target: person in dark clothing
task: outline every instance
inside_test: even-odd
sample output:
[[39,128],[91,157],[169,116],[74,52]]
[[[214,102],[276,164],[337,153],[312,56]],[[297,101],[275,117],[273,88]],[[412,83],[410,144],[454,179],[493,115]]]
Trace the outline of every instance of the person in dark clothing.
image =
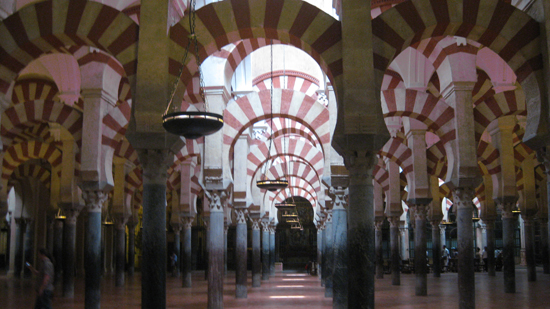
[[35,304],[35,309],[52,309],[52,304],[51,306],[53,295],[54,287],[53,282],[55,274],[54,273],[54,267],[52,262],[50,259],[46,249],[42,248],[39,251],[39,255],[40,263],[39,270],[35,269],[31,264],[27,263],[26,262],[26,266],[37,276],[36,287],[37,296]]

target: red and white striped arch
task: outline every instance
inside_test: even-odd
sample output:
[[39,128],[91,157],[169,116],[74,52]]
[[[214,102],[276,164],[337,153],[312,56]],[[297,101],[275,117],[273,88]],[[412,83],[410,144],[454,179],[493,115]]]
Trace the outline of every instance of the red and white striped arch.
[[501,167],[499,157],[500,155],[498,149],[494,148],[491,144],[484,140],[481,140],[478,145],[477,152],[477,158],[479,162],[482,162],[490,176],[498,173],[501,171]]
[[294,196],[299,196],[304,198],[310,202],[314,208],[317,204],[317,200],[313,192],[312,192],[300,187],[287,187],[286,189],[275,192],[266,191],[271,198],[269,199],[275,203],[280,203],[285,201],[285,200]]
[[82,114],[75,109],[60,102],[50,101],[36,100],[17,104],[9,108],[2,113],[0,131],[2,135],[2,140],[4,145],[4,149],[10,146],[16,136],[26,129],[33,126],[41,122],[53,122],[62,125],[73,137],[78,147],[80,147],[82,142]]
[[39,141],[27,141],[17,144],[11,145],[5,152],[2,164],[2,181],[3,187],[7,190],[9,178],[15,169],[21,164],[30,159],[43,159],[49,162],[53,170],[57,170],[62,160],[62,155],[61,151],[51,144],[43,143]]
[[428,174],[436,176],[441,179],[445,179],[447,168],[446,152],[443,143],[439,141],[433,145],[428,149],[426,153],[427,164]]
[[27,6],[11,15],[0,23],[0,32],[3,33],[0,43],[0,70],[0,92],[5,94],[8,90],[10,83],[26,65],[46,52],[67,46],[93,46],[105,51],[115,57],[123,66],[127,76],[132,81],[136,71],[137,55],[138,25],[123,13],[113,8],[94,1],[42,1]]
[[400,74],[391,69],[387,69],[383,77],[381,89],[382,91],[386,90],[397,89],[401,89],[405,88],[405,85],[403,79]]
[[140,164],[139,161],[139,157],[138,159],[137,153],[126,138],[123,138],[117,145],[115,149],[114,155],[120,157],[124,158],[129,161],[136,166]]
[[386,157],[395,162],[401,167],[403,174],[407,174],[413,170],[412,156],[412,150],[403,143],[403,139],[397,137],[395,138],[390,138],[388,141],[379,152],[378,155],[383,158]]
[[118,145],[123,139],[126,132],[127,127],[130,121],[131,113],[131,104],[127,101],[123,101],[112,109],[108,114],[103,117],[102,144],[116,149]]
[[317,91],[319,88],[319,81],[314,77],[299,71],[287,70],[286,71],[280,70],[265,73],[255,78],[252,82],[254,91],[270,90],[272,80],[271,76],[273,76],[273,87],[293,90],[302,92],[311,97],[317,99]]
[[488,97],[483,101],[477,104],[474,109],[474,116],[476,140],[480,140],[481,136],[489,124],[497,118],[509,115],[526,115],[526,109],[525,92],[520,89],[515,89],[517,90],[501,92]]
[[526,101],[534,103],[529,107],[533,109],[528,115],[533,118],[528,122],[526,138],[531,139],[537,136],[539,132],[546,132],[546,128],[538,128],[545,125],[539,117],[541,113],[541,97],[543,81],[541,71],[543,67],[540,43],[540,27],[538,23],[523,12],[503,1],[484,0],[476,1],[462,1],[462,9],[453,9],[456,5],[453,0],[432,1],[428,0],[413,0],[404,2],[390,9],[372,20],[373,37],[374,66],[378,71],[376,84],[380,87],[384,73],[395,57],[406,48],[420,42],[427,37],[458,36],[467,38],[489,48],[500,56],[510,67],[514,72],[523,89],[533,89],[526,94]]
[[52,101],[55,99],[59,91],[55,82],[49,80],[36,78],[17,80],[14,85],[11,97],[11,103],[14,105],[19,103],[37,100]]
[[[262,38],[277,40],[284,44],[290,44],[305,51],[313,57],[320,65],[323,71],[327,73],[333,84],[337,93],[340,87],[342,70],[341,39],[341,27],[340,22],[316,7],[304,1],[290,0],[271,0],[263,1],[241,0],[231,0],[208,4],[197,10],[196,29],[199,34],[199,55],[203,60],[229,44],[238,42],[242,40]],[[185,16],[179,23],[170,28],[170,38],[173,42],[169,61],[170,73],[176,76],[181,65],[179,60],[187,45],[189,32],[189,16]],[[187,85],[198,69],[192,56],[188,60],[182,76],[182,84]]]
[[46,188],[50,188],[51,182],[51,175],[50,171],[36,164],[21,164],[14,170],[8,182],[8,186],[11,187],[13,186],[13,182],[25,178],[34,178],[39,180]]
[[429,93],[422,92],[410,89],[395,89],[391,90],[386,90],[382,92],[382,109],[385,117],[401,116],[402,117],[409,117],[420,121],[427,125],[429,131],[433,132],[438,135],[440,139],[444,143],[455,138],[454,122],[452,121],[454,117],[454,110],[448,104]]
[[376,182],[381,186],[383,192],[387,191],[389,188],[389,174],[386,169],[385,165],[382,158],[378,157],[378,162],[375,166],[374,170],[373,171],[373,177]]
[[266,176],[270,179],[278,179],[285,178],[289,181],[289,185],[294,186],[298,185],[297,182],[304,181],[311,185],[316,192],[321,191],[321,182],[318,174],[314,171],[310,165],[306,163],[302,160],[298,161],[293,161],[289,162],[291,158],[285,157],[286,163],[282,164],[276,164],[266,171]]

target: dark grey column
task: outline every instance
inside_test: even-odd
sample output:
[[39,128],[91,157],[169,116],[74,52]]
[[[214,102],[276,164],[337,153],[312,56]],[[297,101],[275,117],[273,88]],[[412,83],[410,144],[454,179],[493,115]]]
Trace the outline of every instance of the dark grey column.
[[487,255],[487,260],[488,258],[487,265],[488,275],[493,277],[496,276],[495,269],[495,242],[494,225],[494,221],[492,220],[483,220],[485,224],[486,228],[486,233]]
[[[334,261],[333,272],[333,309],[348,309],[348,269],[347,262],[348,258],[347,253],[347,211],[342,207],[335,206],[332,211],[333,215],[333,228],[334,232],[333,247],[333,257]],[[340,201],[345,202],[345,198],[341,198]]]
[[55,236],[54,232],[54,228],[56,220],[52,217],[48,217],[47,222],[47,243],[46,247],[48,252],[53,255],[54,247],[54,236]]
[[[32,263],[34,254],[34,237],[35,225],[35,221],[31,220],[32,219],[27,219],[26,229],[24,237],[24,261]],[[32,278],[32,273],[29,268],[23,266],[23,276],[26,278]]]
[[224,276],[228,275],[227,274],[227,263],[228,241],[228,231],[229,225],[228,227],[227,222],[224,222]]
[[76,235],[76,227],[77,217],[81,209],[80,208],[73,207],[73,204],[64,206],[64,210],[66,217],[63,228],[63,296],[69,298],[74,298],[74,285],[75,263]]
[[106,192],[100,190],[96,184],[96,189],[86,189],[87,185],[82,185],[82,195],[86,205],[87,214],[86,235],[85,258],[85,309],[95,309],[100,308],[101,292],[100,286],[101,280],[101,208],[108,196]]
[[458,253],[458,273],[459,295],[459,308],[475,308],[475,283],[474,262],[473,239],[473,228],[472,217],[473,211],[472,200],[474,196],[474,188],[465,187],[463,188],[455,188],[453,191],[454,201],[454,205],[457,205],[457,209],[458,241],[457,245]]
[[270,226],[269,235],[269,243],[270,241],[269,248],[270,251],[269,256],[270,256],[269,263],[270,276],[274,276],[275,274],[275,225],[271,224]]
[[210,217],[209,225],[210,233],[208,239],[209,254],[208,263],[208,309],[223,309],[223,288],[224,266],[224,214],[221,200],[225,198],[225,194],[223,191],[213,190],[211,191],[205,191],[209,201]]
[[236,258],[236,298],[247,298],[247,229],[245,209],[241,209],[235,208],[237,226],[236,227],[236,252],[235,250]]
[[179,277],[180,275],[180,261],[182,258],[181,253],[180,255],[181,250],[180,243],[181,242],[180,235],[182,225],[179,223],[176,224],[172,223],[172,227],[174,231],[174,242],[172,250],[176,254],[177,258],[175,265],[175,269],[172,270],[172,277]]
[[318,277],[321,277],[321,272],[322,252],[322,235],[323,231],[322,228],[322,223],[318,222],[316,225],[317,231],[317,261],[316,259],[317,265],[318,270],[317,268]]
[[377,158],[374,152],[356,152],[346,158],[346,167],[350,174],[348,217],[348,267],[349,271],[348,292],[348,303],[350,308],[374,308],[374,278],[375,274],[374,247],[374,198],[372,178],[373,170]]
[[400,234],[399,228],[400,218],[396,216],[397,217],[387,217],[390,224],[390,251],[391,267],[392,285],[400,285],[400,265],[401,261],[399,249],[400,248],[399,243],[399,232]]
[[382,229],[383,219],[379,220],[375,220],[375,246],[376,268],[376,278],[379,279],[383,279],[384,275],[383,263],[382,240]]
[[440,277],[441,271],[441,250],[442,248],[440,234],[440,229],[439,225],[441,220],[435,220],[431,222],[432,230],[432,242],[433,264],[433,277]]
[[546,274],[550,274],[550,259],[549,255],[548,236],[548,218],[539,218],[540,226],[540,242],[542,259],[543,267],[543,273]]
[[325,286],[327,272],[325,266],[327,262],[327,253],[326,246],[327,242],[326,221],[326,217],[324,222],[323,220],[322,226],[323,224],[322,231],[322,250],[321,265],[320,269],[321,273],[321,286]]
[[124,285],[125,279],[125,267],[126,253],[125,246],[126,226],[127,216],[120,214],[114,216],[114,227],[115,257],[115,286],[119,287]]
[[192,258],[192,244],[191,240],[192,232],[192,223],[194,219],[193,217],[185,217],[182,219],[183,223],[183,234],[182,238],[183,254],[181,258],[182,260],[182,287],[187,288],[192,286],[191,266]]
[[253,260],[252,267],[252,287],[261,287],[261,271],[262,267],[261,265],[260,232],[260,218],[256,219],[252,219],[252,256]]
[[415,216],[415,274],[416,278],[415,291],[415,296],[427,296],[427,270],[426,247],[426,217],[427,213],[425,204],[417,204],[415,207],[414,218]]
[[134,275],[135,265],[135,230],[136,222],[130,220],[127,224],[129,232],[128,235],[128,276],[131,277]]
[[56,277],[56,281],[61,279],[63,265],[64,265],[62,257],[63,251],[63,220],[55,220],[54,231],[54,247],[53,254],[55,262],[54,269],[55,267],[56,273],[55,271]]
[[528,277],[528,281],[532,282],[536,281],[536,270],[535,249],[534,238],[535,231],[534,220],[532,217],[524,216],[522,215],[524,222],[525,244],[525,250],[527,267]]
[[14,260],[15,258],[14,277],[20,277],[23,270],[24,260],[24,239],[26,227],[26,219],[22,218],[16,218],[15,221],[17,225],[16,230],[16,238],[15,255]]
[[210,220],[209,213],[208,216],[203,216],[203,222],[206,230],[205,237],[205,257],[206,261],[205,274],[205,280],[208,280],[208,275],[209,269],[208,264],[209,266],[209,248],[210,228],[209,229]]
[[333,237],[334,237],[332,217],[332,210],[327,209],[327,218],[325,224],[325,231],[326,235],[325,240],[326,240],[325,247],[325,261],[324,265],[323,270],[325,274],[325,297],[333,297],[333,274],[334,264]]
[[270,259],[269,255],[270,251],[269,244],[270,246],[269,235],[269,223],[265,221],[263,222],[262,223],[262,280],[269,280],[269,263]]
[[515,261],[514,252],[515,246],[514,242],[515,234],[515,229],[517,225],[517,219],[513,213],[512,210],[515,205],[515,202],[507,201],[499,201],[499,206],[502,211],[503,241],[503,247],[502,256],[504,280],[505,293],[516,293],[515,280]]
[[143,168],[143,205],[142,258],[141,268],[142,276],[141,293],[142,303],[142,308],[153,309],[161,309],[166,307],[166,286],[167,256],[166,233],[166,193],[167,167],[173,160],[173,154],[166,150],[159,150],[137,149],[138,155]]

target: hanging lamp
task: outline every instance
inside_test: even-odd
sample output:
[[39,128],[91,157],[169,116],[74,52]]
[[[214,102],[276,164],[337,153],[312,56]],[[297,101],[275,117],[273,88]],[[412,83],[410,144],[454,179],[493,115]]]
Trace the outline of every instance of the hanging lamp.
[[196,17],[195,6],[196,0],[191,0],[189,18],[190,33],[188,36],[188,43],[182,61],[182,65],[172,90],[167,108],[163,116],[163,126],[166,131],[173,134],[182,136],[188,139],[195,139],[215,133],[222,128],[224,123],[223,116],[218,114],[204,111],[171,111],[171,108],[175,108],[174,97],[181,78],[187,57],[191,46],[192,41],[195,47],[194,52],[199,75],[199,94],[205,104],[205,110],[209,110],[204,92],[204,82],[201,70],[197,37],[195,30],[195,21]]
[[59,207],[58,210],[57,214],[55,215],[55,219],[58,220],[65,220],[66,218],[66,216],[65,216],[63,211],[61,207]]
[[[266,178],[267,168],[265,172],[256,183],[260,189],[265,189],[271,191],[276,191],[288,187],[288,181],[285,179],[277,179],[271,180]],[[273,129],[273,41],[271,41],[271,76],[270,99],[270,106],[271,110],[270,117],[270,125]],[[269,140],[268,157],[268,161],[271,154],[271,149],[273,142],[273,134],[271,134]]]
[[293,203],[277,203],[279,204],[275,204],[275,207],[280,210],[291,210],[295,209],[296,205]]

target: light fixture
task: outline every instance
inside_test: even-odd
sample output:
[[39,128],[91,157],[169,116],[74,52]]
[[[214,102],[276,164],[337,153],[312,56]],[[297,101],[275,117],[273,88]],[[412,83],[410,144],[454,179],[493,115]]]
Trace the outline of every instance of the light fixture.
[[196,0],[190,0],[189,24],[190,28],[190,33],[188,36],[188,43],[182,61],[182,65],[172,90],[166,111],[163,115],[163,126],[166,131],[173,134],[182,136],[188,139],[195,139],[215,133],[222,128],[224,123],[222,115],[204,111],[171,111],[171,107],[175,108],[174,97],[181,78],[187,57],[191,46],[192,41],[195,47],[194,52],[199,75],[199,94],[205,104],[205,110],[209,110],[204,90],[204,82],[200,62],[200,58],[199,54],[197,36],[195,32],[195,21],[196,17],[195,6]]
[[63,211],[61,207],[59,207],[58,210],[57,214],[55,215],[55,219],[58,220],[65,220],[66,218],[66,216],[65,216]]
[[[272,180],[270,179],[266,179],[267,167],[266,167],[265,171],[257,182],[257,186],[261,189],[265,189],[271,191],[275,191],[279,190],[284,189],[288,186],[288,181],[285,179],[276,179]],[[271,39],[271,57],[270,55],[271,63],[271,76],[270,99],[270,107],[271,111],[270,116],[270,125],[272,133],[273,133],[273,42]],[[267,156],[266,166],[270,159],[271,155],[271,149],[273,142],[273,134],[270,135],[269,142],[269,146]],[[273,160],[270,161],[273,163]]]
[[280,210],[291,210],[295,208],[296,206],[296,204],[292,203],[277,203],[279,204],[275,204],[275,207]]
[[287,218],[297,218],[298,216],[297,214],[291,211],[284,211],[282,215],[282,217]]
[[110,212],[111,211],[107,210],[107,213],[104,220],[102,224],[105,226],[110,226],[114,224],[110,214]]
[[286,221],[286,223],[297,223],[299,224],[300,222],[298,218],[287,218]]

